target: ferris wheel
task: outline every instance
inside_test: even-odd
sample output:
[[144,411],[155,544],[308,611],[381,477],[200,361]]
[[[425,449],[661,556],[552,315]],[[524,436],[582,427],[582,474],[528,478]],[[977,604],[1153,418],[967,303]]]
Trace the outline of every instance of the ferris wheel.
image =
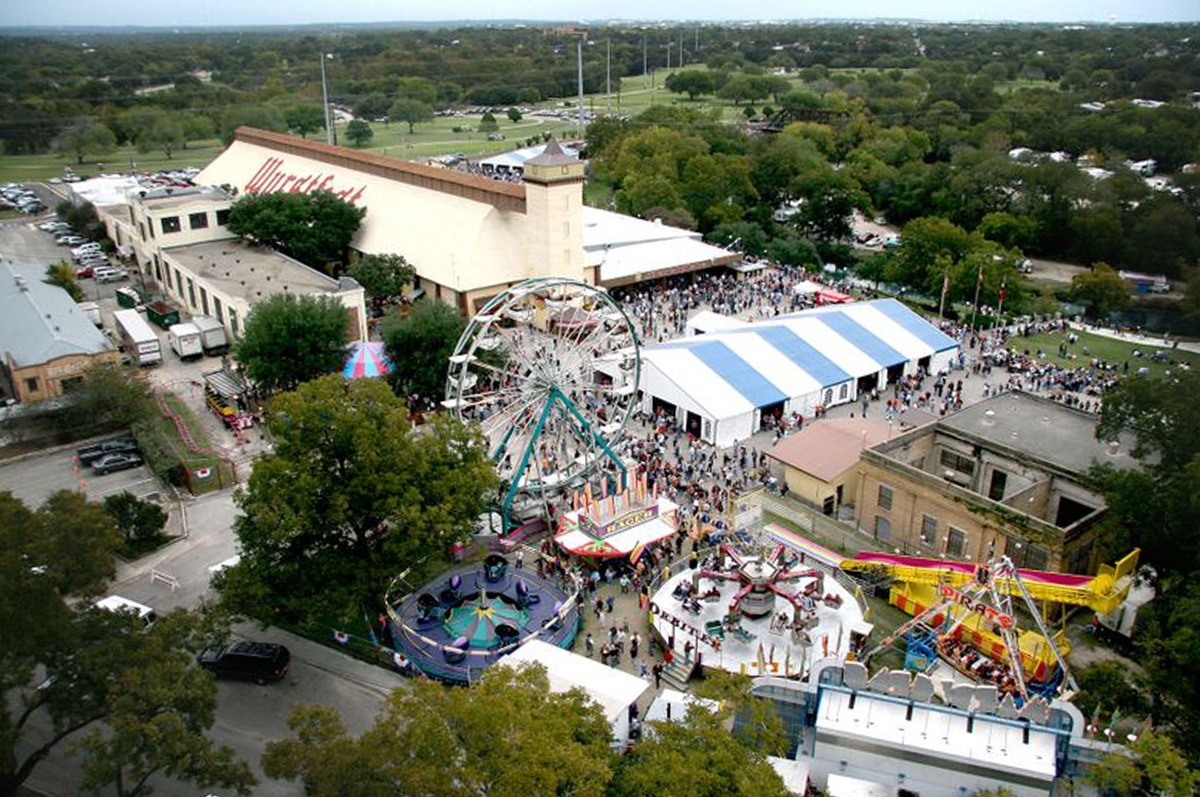
[[567,278],[537,278],[518,284],[488,302],[467,325],[449,361],[445,406],[464,420],[479,421],[502,484],[504,517],[520,491],[537,495],[579,485],[607,459],[622,474],[626,469],[614,449],[636,404],[640,377],[639,343],[633,322],[603,289]]

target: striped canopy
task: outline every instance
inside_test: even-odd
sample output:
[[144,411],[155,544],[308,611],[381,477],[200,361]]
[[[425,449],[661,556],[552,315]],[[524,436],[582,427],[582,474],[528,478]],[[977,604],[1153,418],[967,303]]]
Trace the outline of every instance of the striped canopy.
[[344,377],[348,379],[366,378],[377,378],[385,375],[392,370],[393,365],[384,352],[382,342],[355,342],[349,348],[349,354],[342,372]]

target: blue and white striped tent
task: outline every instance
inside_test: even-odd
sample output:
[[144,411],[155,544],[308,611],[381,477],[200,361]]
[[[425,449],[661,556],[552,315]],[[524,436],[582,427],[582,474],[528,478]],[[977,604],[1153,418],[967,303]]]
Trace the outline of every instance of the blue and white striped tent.
[[679,425],[708,442],[727,447],[758,431],[763,413],[798,412],[809,418],[817,405],[831,406],[855,400],[861,390],[882,389],[923,366],[932,375],[948,369],[959,351],[957,343],[897,300],[887,299],[822,307],[765,321],[745,322],[736,327],[647,346],[643,349],[642,389],[644,410],[652,413],[661,408],[675,415]]

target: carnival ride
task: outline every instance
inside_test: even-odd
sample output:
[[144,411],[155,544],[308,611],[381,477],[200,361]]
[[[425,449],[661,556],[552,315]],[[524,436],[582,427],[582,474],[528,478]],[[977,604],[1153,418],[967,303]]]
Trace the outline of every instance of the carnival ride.
[[651,598],[651,625],[668,646],[677,649],[689,640],[704,665],[753,676],[772,675],[799,677],[806,673],[813,659],[830,655],[844,655],[862,644],[871,628],[864,622],[861,605],[821,568],[800,568],[801,558],[782,545],[770,546],[751,533],[743,542],[725,541],[695,565],[668,579]]
[[[889,601],[913,616],[862,657],[868,659],[903,638],[906,645],[906,666],[923,672],[940,659],[971,680],[991,682],[1023,699],[1033,694],[1070,694],[1076,687],[1065,660],[1070,648],[1064,632],[1052,632],[1044,618],[1046,604],[1087,607],[1102,615],[1115,611],[1125,599],[1135,577],[1139,552],[1135,550],[1113,566],[1102,565],[1095,577],[1016,568],[1007,556],[983,565],[863,551],[853,559],[844,558],[774,523],[764,528],[764,535],[792,549],[815,564],[875,580],[893,580]],[[1036,630],[1018,628],[1014,608],[1023,604]]]
[[479,421],[501,482],[500,508],[505,533],[511,531],[513,503],[521,492],[547,502],[549,492],[578,488],[603,464],[625,488],[626,466],[613,449],[636,405],[640,376],[639,342],[634,324],[604,289],[567,278],[537,278],[515,285],[489,301],[468,324],[450,357],[444,406],[464,420]]
[[418,590],[405,590],[401,576],[394,580],[385,602],[395,650],[404,655],[424,674],[455,683],[471,683],[490,665],[529,639],[538,638],[561,647],[571,646],[581,624],[577,593],[568,593],[547,581],[522,570],[510,571],[506,557],[493,553],[479,563],[457,569]]

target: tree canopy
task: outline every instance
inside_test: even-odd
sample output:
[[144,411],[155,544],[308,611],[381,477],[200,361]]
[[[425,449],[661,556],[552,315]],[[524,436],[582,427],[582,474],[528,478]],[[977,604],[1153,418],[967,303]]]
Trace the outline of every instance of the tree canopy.
[[1132,303],[1131,286],[1113,269],[1105,263],[1097,263],[1091,271],[1079,273],[1072,278],[1070,294],[1073,300],[1086,304],[1088,315],[1094,318],[1105,318],[1109,312],[1126,308]]
[[368,254],[360,257],[348,270],[348,275],[357,281],[364,288],[367,298],[376,301],[384,301],[399,298],[403,293],[406,287],[412,283],[416,273],[414,268],[402,255],[376,255]]
[[610,726],[597,705],[579,691],[551,693],[544,669],[494,667],[471,689],[448,689],[435,682],[420,679],[390,695],[375,725],[358,738],[350,735],[333,710],[323,707],[301,707],[288,722],[296,737],[269,743],[263,761],[265,771],[273,777],[301,779],[309,797],[339,797],[352,782],[356,796],[389,797],[402,793],[432,797],[523,797],[559,794],[602,797],[611,774]]
[[377,606],[389,581],[408,566],[445,560],[450,542],[478,516],[496,478],[478,431],[446,416],[436,416],[415,434],[404,404],[383,381],[365,379],[346,381],[339,374],[308,382],[274,400],[269,425],[275,444],[274,452],[258,460],[246,486],[235,499],[242,513],[234,525],[242,553],[240,565],[230,570],[222,590],[236,608],[259,617],[264,613],[293,620],[361,615],[360,608]]
[[237,342],[234,355],[252,381],[265,391],[289,390],[304,382],[340,369],[345,362],[349,320],[344,307],[334,298],[283,293],[274,295],[259,303],[246,321],[241,340]]
[[53,750],[65,743],[80,741],[88,786],[99,788],[119,781],[121,797],[146,794],[146,778],[158,772],[191,782],[233,788],[246,795],[253,780],[248,769],[226,748],[215,748],[203,733],[212,723],[217,688],[211,678],[193,665],[193,655],[222,633],[220,629],[185,611],[168,614],[146,630],[131,615],[91,609],[90,600],[104,591],[115,572],[113,552],[121,542],[112,518],[78,492],[59,491],[34,511],[8,492],[0,492],[0,693],[6,698],[0,711],[0,795],[13,795]]
[[418,395],[440,401],[444,396],[449,357],[453,354],[455,346],[465,327],[464,321],[453,308],[439,301],[425,299],[417,302],[406,316],[394,316],[386,323],[383,333],[386,351],[393,364],[392,378],[397,390],[406,395]]
[[312,267],[333,275],[340,273],[352,237],[359,227],[366,213],[366,208],[353,205],[328,190],[309,193],[282,192],[246,195],[233,204],[229,212],[228,228],[232,232],[283,252]]

